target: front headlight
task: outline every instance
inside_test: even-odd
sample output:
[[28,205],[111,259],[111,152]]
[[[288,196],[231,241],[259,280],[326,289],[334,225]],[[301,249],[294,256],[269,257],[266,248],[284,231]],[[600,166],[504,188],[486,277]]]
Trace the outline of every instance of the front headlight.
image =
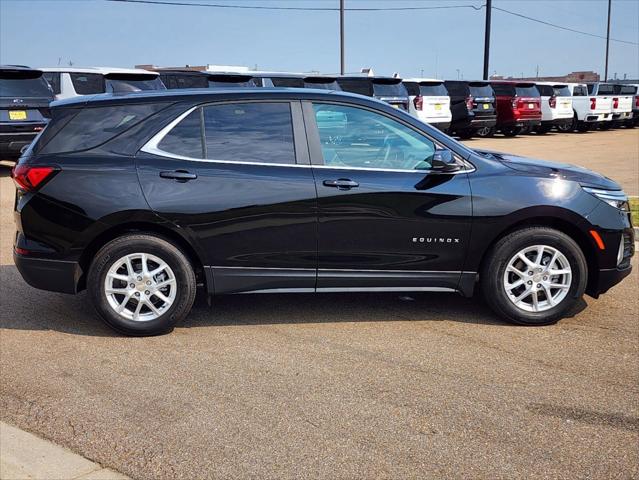
[[618,209],[625,211],[629,211],[628,198],[624,192],[620,190],[607,190],[595,188],[587,187],[582,187],[584,191],[598,198],[612,206]]

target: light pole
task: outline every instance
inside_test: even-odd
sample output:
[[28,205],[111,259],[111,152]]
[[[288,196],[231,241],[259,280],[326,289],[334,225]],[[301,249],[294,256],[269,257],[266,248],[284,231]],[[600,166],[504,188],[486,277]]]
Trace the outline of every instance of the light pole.
[[340,74],[344,76],[345,70],[345,58],[344,37],[344,6],[345,0],[340,0]]
[[483,79],[488,81],[489,71],[489,60],[490,40],[491,20],[492,0],[486,0],[486,6],[485,29],[484,59],[483,72]]
[[609,50],[610,33],[611,15],[611,1],[613,0],[608,0],[608,9],[607,28],[606,45],[605,64],[605,68],[604,81],[607,81],[608,77],[608,72]]

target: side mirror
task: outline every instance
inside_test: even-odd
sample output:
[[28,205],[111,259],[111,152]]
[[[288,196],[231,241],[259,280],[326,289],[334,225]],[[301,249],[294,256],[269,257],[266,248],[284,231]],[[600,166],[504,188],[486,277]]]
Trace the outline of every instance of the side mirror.
[[458,171],[462,168],[460,166],[456,161],[451,151],[446,149],[436,150],[436,151],[433,155],[431,162],[431,170],[438,172],[446,173],[450,173]]

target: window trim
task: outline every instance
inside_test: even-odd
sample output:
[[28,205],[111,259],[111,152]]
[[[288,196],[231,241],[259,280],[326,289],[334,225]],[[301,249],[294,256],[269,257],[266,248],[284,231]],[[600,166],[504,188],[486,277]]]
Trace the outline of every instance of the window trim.
[[[323,99],[321,100],[306,100],[302,101],[302,107],[304,115],[307,133],[309,151],[311,152],[311,163],[313,168],[326,169],[384,172],[428,174],[439,174],[452,175],[472,173],[477,169],[468,161],[463,158],[455,151],[430,136],[425,132],[416,128],[408,123],[383,111],[367,107],[363,105],[337,101],[328,101]],[[324,162],[320,138],[313,107],[313,103],[329,104],[362,109],[384,116],[410,129],[432,141],[435,145],[443,149],[449,150],[464,167],[456,172],[442,172],[431,169],[393,169],[377,167],[369,168],[365,167],[337,166],[325,165]]]
[[[305,141],[304,129],[301,106],[299,100],[281,99],[255,99],[251,100],[232,100],[194,105],[167,124],[139,149],[139,151],[163,157],[188,161],[209,163],[291,167],[310,167],[310,161],[307,147]],[[220,160],[204,158],[197,158],[185,156],[163,150],[158,146],[168,133],[195,110],[200,108],[203,115],[203,107],[232,104],[247,104],[249,103],[281,103],[288,104],[290,108],[292,127],[295,163],[259,162],[228,160]]]

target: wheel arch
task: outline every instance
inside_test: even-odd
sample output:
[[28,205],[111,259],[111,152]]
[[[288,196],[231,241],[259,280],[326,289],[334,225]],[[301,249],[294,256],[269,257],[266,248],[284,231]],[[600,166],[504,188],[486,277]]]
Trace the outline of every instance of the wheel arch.
[[78,281],[77,292],[86,288],[86,279],[91,262],[97,252],[105,245],[112,240],[126,234],[135,233],[145,233],[155,235],[164,239],[172,243],[181,250],[188,258],[194,270],[197,283],[202,283],[206,286],[206,276],[204,270],[204,265],[201,257],[195,249],[187,239],[179,233],[169,227],[149,222],[139,221],[133,221],[112,226],[104,230],[92,239],[82,253],[79,262],[82,272],[82,274]]
[[497,234],[490,242],[484,251],[477,271],[479,275],[479,281],[481,281],[481,273],[485,266],[487,260],[488,254],[498,241],[511,233],[524,228],[533,227],[542,227],[551,228],[562,232],[574,240],[582,251],[586,260],[588,277],[586,288],[586,293],[591,296],[597,297],[597,291],[599,268],[597,261],[596,248],[593,239],[589,237],[587,233],[572,222],[564,218],[553,216],[534,216],[528,218],[522,219],[510,225]]

